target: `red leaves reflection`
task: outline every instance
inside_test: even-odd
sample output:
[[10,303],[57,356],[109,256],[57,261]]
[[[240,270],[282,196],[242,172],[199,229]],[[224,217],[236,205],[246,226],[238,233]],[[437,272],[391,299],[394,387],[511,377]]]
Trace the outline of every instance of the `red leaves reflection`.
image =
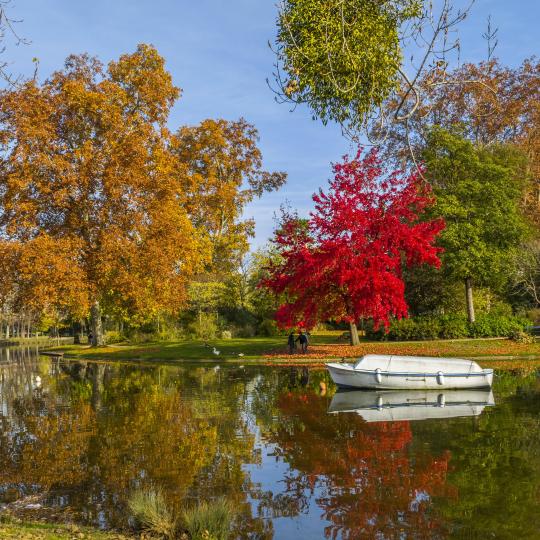
[[272,441],[280,447],[280,454],[297,472],[297,476],[286,485],[289,492],[309,492],[323,512],[323,518],[331,522],[324,531],[327,538],[357,539],[362,538],[442,538],[448,536],[444,523],[437,515],[433,503],[435,497],[457,497],[456,491],[445,484],[450,456],[449,451],[434,457],[426,447],[414,443],[410,422],[395,422],[367,423],[358,415],[350,413],[329,417],[327,413],[327,401],[309,390],[302,393],[286,392],[279,397],[278,406],[282,414],[280,425],[271,433]]

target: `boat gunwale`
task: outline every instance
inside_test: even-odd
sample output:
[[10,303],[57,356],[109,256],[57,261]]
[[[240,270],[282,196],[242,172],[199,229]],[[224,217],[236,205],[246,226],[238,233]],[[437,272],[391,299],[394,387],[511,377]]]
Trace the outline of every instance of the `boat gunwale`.
[[402,402],[395,404],[384,404],[381,406],[374,405],[339,411],[328,411],[328,413],[333,414],[340,412],[350,412],[362,410],[388,410],[396,408],[414,408],[418,407],[429,408],[450,408],[460,406],[494,406],[494,403],[488,402],[460,401],[451,402],[441,405],[436,402],[412,403],[406,402]]
[[[331,368],[348,372],[375,374],[379,373],[382,375],[390,377],[395,376],[404,377],[402,376],[425,377],[439,377],[439,373],[435,373],[431,372],[427,373],[419,372],[395,372],[371,370],[366,370],[358,369],[352,366],[350,367],[342,367],[342,365],[335,363],[327,363],[326,366]],[[463,377],[467,378],[473,376],[484,376],[493,374],[494,370],[489,368],[486,368],[479,372],[459,373],[446,373],[441,371],[444,377]]]

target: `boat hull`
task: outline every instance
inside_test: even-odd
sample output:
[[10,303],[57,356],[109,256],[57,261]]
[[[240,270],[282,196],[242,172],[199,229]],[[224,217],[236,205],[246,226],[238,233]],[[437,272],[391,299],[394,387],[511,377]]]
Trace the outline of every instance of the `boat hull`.
[[378,370],[361,370],[349,364],[330,363],[326,365],[333,380],[338,386],[343,387],[370,389],[409,389],[413,390],[424,389],[459,389],[491,387],[493,378],[493,370],[486,369],[476,373],[457,373],[431,372],[427,373],[411,372],[389,372]]
[[457,417],[476,416],[480,415],[486,406],[493,406],[495,403],[491,389],[487,388],[480,389],[432,390],[338,390],[332,399],[328,412],[332,414],[345,413],[356,413],[369,422],[440,419]]

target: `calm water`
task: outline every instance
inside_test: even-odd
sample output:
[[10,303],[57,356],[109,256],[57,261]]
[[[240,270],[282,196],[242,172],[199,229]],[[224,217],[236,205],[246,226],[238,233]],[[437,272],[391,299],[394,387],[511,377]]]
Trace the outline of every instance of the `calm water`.
[[325,372],[257,367],[137,367],[56,361],[38,357],[31,351],[0,349],[0,500],[8,501],[33,494],[47,493],[47,504],[71,509],[80,521],[105,526],[126,526],[126,497],[139,486],[160,486],[172,505],[224,495],[234,500],[239,511],[234,537],[249,539],[337,539],[540,538],[540,383],[536,375],[503,374],[497,378],[493,399],[489,392],[417,394],[336,393]]

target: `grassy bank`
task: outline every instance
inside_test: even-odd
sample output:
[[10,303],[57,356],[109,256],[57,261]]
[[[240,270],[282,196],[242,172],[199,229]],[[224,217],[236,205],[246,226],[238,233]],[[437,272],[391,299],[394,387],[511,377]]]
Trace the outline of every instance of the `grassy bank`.
[[[339,358],[353,358],[369,353],[459,357],[485,359],[488,363],[490,359],[516,357],[540,357],[540,342],[529,344],[521,344],[505,339],[475,339],[410,342],[382,342],[364,341],[358,346],[352,347],[340,340],[340,332],[312,335],[308,353],[289,355],[284,337],[256,338],[211,341],[207,344],[201,341],[190,341],[158,342],[143,344],[125,344],[92,349],[87,346],[67,346],[54,348],[69,357],[102,360],[129,360],[174,362],[191,361],[212,361],[245,363],[250,362],[319,362],[324,359]],[[219,351],[219,356],[213,353],[214,347]]]
[[65,525],[38,523],[4,523],[0,522],[0,538],[5,539],[30,540],[126,540],[130,537],[118,533],[108,532],[104,532],[88,528],[70,525]]

